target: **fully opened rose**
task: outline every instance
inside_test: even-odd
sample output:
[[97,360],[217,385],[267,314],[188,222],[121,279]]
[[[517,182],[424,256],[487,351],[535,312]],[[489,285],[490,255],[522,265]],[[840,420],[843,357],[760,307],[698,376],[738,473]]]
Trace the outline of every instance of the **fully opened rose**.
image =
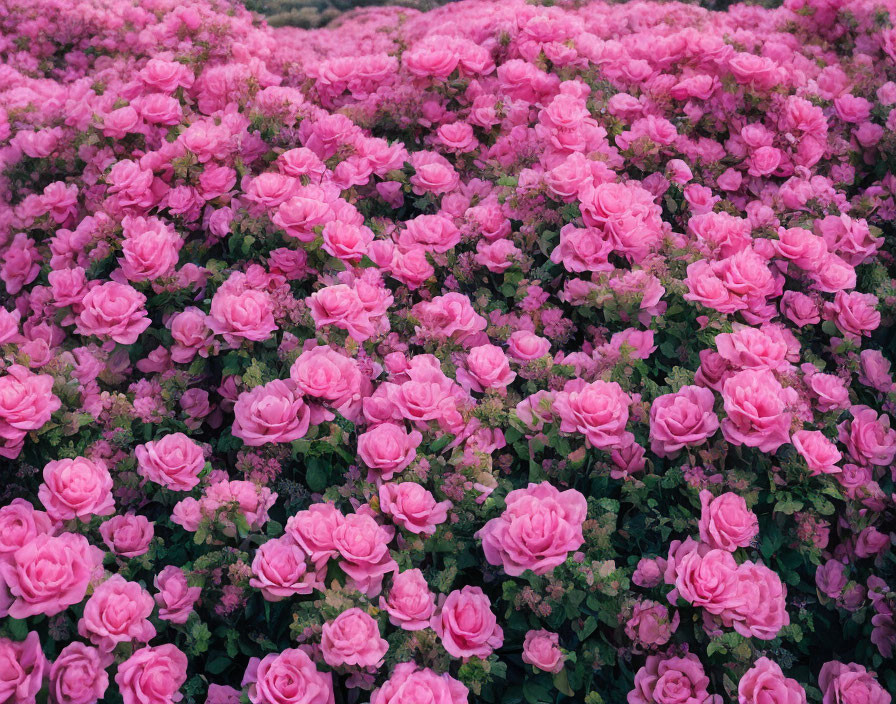
[[382,3],[185,0],[0,0],[0,704],[535,704],[564,702],[654,704],[891,704],[896,682],[896,344],[896,8],[887,0],[772,0],[760,4],[503,0]]

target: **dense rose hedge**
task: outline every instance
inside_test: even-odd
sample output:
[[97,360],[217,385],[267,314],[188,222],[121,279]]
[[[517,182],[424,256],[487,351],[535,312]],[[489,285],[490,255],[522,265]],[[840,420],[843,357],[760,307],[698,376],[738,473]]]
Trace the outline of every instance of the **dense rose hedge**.
[[0,0],[0,281],[0,350],[0,703],[452,704],[580,701],[589,704],[888,704],[896,687],[896,568],[894,318],[896,311],[896,36],[885,0],[790,0],[777,11],[739,5],[722,14],[675,3],[547,7],[515,0],[461,2],[426,14],[394,9],[359,13],[332,30],[270,29],[244,9],[215,0]]

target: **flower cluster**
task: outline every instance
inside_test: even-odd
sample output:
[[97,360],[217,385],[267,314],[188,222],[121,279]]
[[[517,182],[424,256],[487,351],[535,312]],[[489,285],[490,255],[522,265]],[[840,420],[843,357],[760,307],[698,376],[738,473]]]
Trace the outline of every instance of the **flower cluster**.
[[896,385],[891,367],[896,349],[896,29],[888,0],[787,0],[777,10],[739,4],[722,13],[680,3],[465,0],[427,12],[395,8],[357,11],[325,30],[275,29],[232,0],[0,0],[0,704],[239,704],[428,704],[580,702],[646,704],[889,704],[896,687]]

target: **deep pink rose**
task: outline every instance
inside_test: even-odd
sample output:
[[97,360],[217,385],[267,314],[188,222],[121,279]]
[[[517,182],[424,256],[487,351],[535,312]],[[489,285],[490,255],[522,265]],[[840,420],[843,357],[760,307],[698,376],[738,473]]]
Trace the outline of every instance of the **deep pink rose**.
[[396,524],[415,534],[431,535],[435,533],[437,526],[447,521],[447,512],[452,506],[452,502],[448,501],[437,502],[431,493],[419,484],[412,482],[393,483],[382,484],[379,489],[380,510],[389,515]]
[[415,568],[394,574],[387,598],[380,596],[379,607],[388,612],[390,623],[405,630],[412,631],[422,630],[429,627],[430,620],[435,611],[435,596],[430,590],[422,572]]
[[42,650],[38,632],[30,631],[24,641],[16,642],[6,638],[0,638],[0,702],[7,704],[34,704],[49,669],[49,664]]
[[324,660],[331,668],[345,665],[365,668],[370,667],[378,668],[382,666],[384,657],[389,647],[387,641],[380,636],[378,624],[370,615],[358,608],[351,608],[343,612],[332,621],[323,624],[321,636],[321,648]]
[[95,336],[104,339],[110,339],[120,344],[131,345],[135,343],[140,335],[151,323],[146,311],[146,297],[129,285],[108,281],[90,289],[81,301],[81,310],[76,319],[76,332],[81,335]]
[[252,704],[334,704],[332,674],[319,672],[310,658],[302,649],[288,649],[278,654],[269,654],[262,659],[252,658],[243,679],[243,685],[248,684],[248,696]]
[[635,674],[634,689],[627,694],[628,704],[703,704],[711,700],[707,690],[710,680],[706,675],[703,667],[696,655],[690,653],[683,657],[667,657],[656,655],[648,656],[645,665]]
[[542,630],[528,630],[524,638],[522,659],[525,663],[529,664],[545,672],[558,673],[563,670],[565,657],[559,646],[559,634],[540,629]]
[[732,552],[739,547],[748,547],[759,532],[758,517],[748,509],[745,500],[740,496],[732,492],[726,492],[714,498],[708,490],[700,491],[701,513],[699,524],[700,540],[714,549],[720,549]]
[[660,457],[666,457],[677,452],[684,447],[702,444],[715,433],[719,426],[718,418],[713,411],[714,395],[709,389],[698,386],[684,386],[677,392],[660,396],[654,400],[650,410],[650,428],[651,450]]
[[139,445],[134,450],[137,461],[137,471],[145,479],[175,491],[188,491],[199,483],[199,474],[204,467],[205,461],[202,449],[198,444],[183,433],[172,433],[158,440]]
[[439,636],[443,645],[448,653],[455,657],[467,658],[473,656],[484,659],[503,644],[503,630],[497,623],[497,619],[491,609],[491,602],[479,587],[466,586],[459,590],[452,591],[442,605],[439,611],[432,619],[431,626]]
[[50,700],[55,704],[94,704],[105,695],[109,682],[109,678],[106,669],[112,662],[112,656],[97,649],[78,642],[72,642],[62,649],[50,669],[50,686],[49,690]]
[[309,561],[305,551],[288,536],[279,539],[269,540],[258,548],[252,563],[252,577],[249,582],[250,586],[260,590],[266,600],[275,602],[296,594],[306,595],[317,589],[323,591],[323,573],[315,570],[313,564],[309,565]]
[[174,704],[184,698],[179,690],[186,680],[188,663],[186,655],[173,644],[165,644],[153,647],[145,647],[136,651],[123,663],[119,667],[114,679],[125,704]]
[[137,641],[145,644],[156,635],[155,627],[147,620],[154,608],[153,598],[138,583],[125,580],[121,575],[116,574],[98,586],[85,605],[84,613],[78,624],[78,631],[81,636],[89,639],[103,651],[111,651],[120,643]]
[[178,624],[182,624],[186,622],[201,594],[202,587],[188,587],[188,581],[181,568],[169,564],[154,579],[154,585],[158,591],[154,598],[159,608],[159,618]]
[[137,514],[129,513],[114,516],[102,524],[99,530],[104,542],[111,552],[122,557],[136,557],[146,553],[154,536],[154,524],[144,516]]
[[54,520],[61,521],[77,518],[86,523],[94,516],[106,516],[114,513],[114,502],[112,494],[113,480],[106,466],[100,461],[95,462],[83,457],[48,462],[43,471],[43,481],[38,490],[38,497],[47,510],[47,514]]
[[414,662],[406,662],[396,665],[389,679],[371,694],[370,704],[467,704],[469,691],[463,684],[446,673],[438,674],[427,668],[420,668]]

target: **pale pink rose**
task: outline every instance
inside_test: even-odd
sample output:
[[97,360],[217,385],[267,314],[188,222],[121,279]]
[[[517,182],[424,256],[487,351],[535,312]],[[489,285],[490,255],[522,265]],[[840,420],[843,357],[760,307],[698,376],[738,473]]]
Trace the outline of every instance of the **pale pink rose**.
[[260,446],[270,443],[287,443],[304,437],[308,430],[312,413],[310,408],[305,402],[292,381],[284,381],[278,379],[240,394],[233,409],[235,418],[231,434],[241,439],[249,446]]
[[431,493],[419,484],[412,482],[395,483],[391,482],[380,486],[379,493],[380,509],[398,525],[415,534],[431,535],[435,533],[437,526],[447,521],[447,513],[453,504],[449,501],[437,502]]
[[851,457],[858,463],[864,465],[887,466],[893,463],[896,453],[896,429],[890,428],[890,417],[885,414],[878,415],[873,409],[863,405],[855,405],[850,410],[853,419],[844,421],[838,425],[838,440],[846,446]]
[[52,391],[54,379],[51,375],[34,374],[25,367],[14,363],[5,369],[6,373],[0,377],[0,441],[0,457],[15,459],[21,451],[25,437],[29,432],[38,430],[49,421],[53,413],[61,407],[61,401]]
[[806,704],[807,700],[805,690],[795,679],[785,677],[779,665],[766,657],[761,657],[756,660],[754,664],[742,677],[738,685],[738,704]]
[[296,542],[310,557],[316,568],[320,569],[330,557],[335,557],[338,553],[334,538],[336,530],[345,520],[345,516],[331,503],[312,504],[307,510],[301,511],[287,520],[286,527],[286,534]]
[[188,581],[181,568],[170,565],[164,568],[154,579],[153,583],[158,592],[153,598],[159,607],[159,618],[177,624],[182,624],[186,622],[193,611],[194,605],[201,595],[201,587],[188,587]]
[[458,292],[451,292],[444,295],[435,297],[430,301],[421,301],[412,308],[413,315],[420,323],[414,332],[436,340],[452,340],[461,344],[469,342],[474,344],[482,337],[481,333],[487,328],[487,320],[475,311],[468,297]]
[[104,339],[110,339],[120,344],[131,345],[135,343],[140,335],[151,323],[146,311],[146,297],[129,285],[110,281],[95,286],[88,291],[81,301],[82,308],[76,319],[76,332],[81,335],[95,336]]
[[334,704],[332,674],[319,672],[310,657],[301,649],[287,649],[280,653],[269,654],[262,659],[251,658],[242,682],[243,686],[248,685],[248,697],[252,704]]
[[15,498],[8,504],[0,508],[0,561],[12,561],[15,552],[35,538],[38,534],[51,534],[54,530],[54,523],[45,512],[34,509],[33,505],[24,499],[20,498]]
[[106,516],[114,513],[114,502],[112,494],[113,483],[111,475],[105,465],[100,461],[95,462],[83,457],[51,461],[43,468],[43,481],[38,490],[38,497],[52,520],[61,521],[77,518],[86,523],[94,516]]
[[405,428],[394,423],[383,423],[358,435],[358,456],[372,471],[368,472],[368,481],[373,481],[376,477],[388,482],[395,474],[404,470],[415,460],[418,447],[422,441],[422,435],[417,429],[408,433]]
[[758,519],[754,513],[748,509],[745,500],[740,496],[732,492],[726,492],[714,498],[709,491],[703,489],[700,493],[701,509],[701,517],[699,523],[700,540],[711,547],[732,552],[739,547],[748,547],[759,532]]
[[[225,472],[220,472],[221,479],[213,481],[205,491],[205,495],[201,501],[201,508],[206,515],[213,515],[221,506],[233,507],[244,519],[250,531],[261,529],[269,519],[268,511],[274,504],[278,495],[269,488],[252,481],[240,480],[227,481]],[[228,537],[238,536],[238,527],[229,519],[218,515],[218,525]]]
[[134,450],[137,461],[137,471],[143,478],[175,491],[188,491],[199,483],[199,474],[204,467],[205,461],[202,449],[198,444],[183,433],[172,433],[158,440],[139,445]]
[[307,595],[316,589],[323,590],[323,575],[307,564],[308,558],[303,549],[287,537],[268,541],[258,548],[251,566],[253,576],[249,582],[250,586],[260,590],[266,600],[275,602],[297,594]]
[[563,670],[565,657],[559,646],[559,638],[558,634],[543,629],[539,630],[528,630],[524,637],[522,661],[543,671],[556,674]]
[[666,644],[677,629],[681,618],[676,610],[670,619],[668,608],[662,604],[648,600],[636,602],[633,607],[631,616],[626,623],[625,628],[626,635],[637,645],[648,648],[654,648]]
[[517,576],[530,569],[537,574],[545,574],[566,561],[569,553],[578,549],[583,544],[582,525],[586,517],[587,505],[584,495],[573,489],[561,492],[547,482],[512,491],[506,496],[506,508],[501,517],[490,520],[475,536],[481,538],[486,560],[492,565],[502,565],[508,575]]
[[343,612],[332,621],[323,624],[321,636],[321,650],[325,662],[332,667],[339,667],[345,665],[365,668],[369,667],[378,668],[382,666],[384,657],[389,647],[387,641],[380,636],[378,624],[370,615],[358,608],[351,608]]
[[5,583],[5,587],[0,592],[0,617],[9,616],[20,619],[40,614],[53,616],[82,601],[86,594],[88,585],[102,563],[103,552],[98,548],[90,545],[84,536],[71,533],[64,533],[56,537],[40,534],[15,552],[9,562],[0,562],[0,584]]
[[185,654],[172,644],[164,644],[153,647],[145,647],[136,651],[124,662],[118,666],[115,682],[125,704],[173,704],[182,700],[184,695],[179,691],[186,681],[188,660]]
[[433,616],[431,625],[438,635],[447,652],[454,657],[468,658],[474,656],[484,659],[489,657],[495,648],[499,648],[503,643],[503,631],[491,609],[491,602],[479,587],[466,586],[459,590],[452,591],[442,605],[438,613]]
[[104,542],[111,552],[122,557],[136,557],[147,553],[154,535],[154,524],[144,516],[132,513],[127,513],[114,516],[102,524],[99,530]]
[[658,655],[648,656],[645,665],[635,674],[634,689],[627,694],[627,704],[708,704],[713,701],[708,692],[709,679],[705,674],[704,668],[695,654],[689,653],[683,657],[669,657]]
[[467,704],[469,691],[463,684],[446,673],[438,674],[427,668],[420,668],[415,662],[405,662],[396,665],[389,679],[379,688],[372,692],[370,704]]
[[560,431],[566,433],[581,433],[592,446],[601,449],[613,448],[625,444],[623,438],[628,417],[631,400],[616,382],[597,381],[587,384],[580,380],[574,380],[566,384],[563,391],[556,393],[553,404],[553,410],[561,420]]
[[387,598],[380,596],[379,607],[388,613],[390,622],[404,630],[413,631],[422,630],[429,627],[430,620],[435,611],[435,595],[431,592],[421,571],[415,568],[394,574]]
[[794,446],[807,463],[812,475],[839,473],[841,470],[836,464],[842,459],[842,455],[837,449],[836,445],[819,431],[800,430],[793,434],[791,440]]
[[105,652],[110,652],[120,643],[130,643],[135,642],[146,643],[156,635],[155,627],[148,620],[154,608],[153,598],[138,583],[125,580],[121,575],[116,574],[98,586],[85,605],[83,616],[78,623],[78,631],[81,636],[87,638]]
[[7,704],[35,704],[36,697],[41,688],[50,666],[42,650],[38,632],[30,631],[24,641],[16,642],[6,638],[0,638],[0,702]]
[[368,247],[374,239],[374,234],[368,227],[336,220],[326,224],[322,231],[323,240],[322,249],[332,256],[344,261],[358,263],[367,252]]
[[792,398],[794,393],[792,389],[785,390],[769,370],[744,370],[734,374],[724,382],[722,394],[727,417],[721,422],[722,431],[726,440],[736,445],[745,445],[758,448],[761,452],[774,452],[783,444],[789,442],[792,415],[786,410],[788,399]]
[[854,663],[846,664],[836,661],[831,661],[824,664],[819,672],[818,683],[823,695],[822,704],[890,704],[892,697],[877,680],[875,674],[866,670],[864,666]]
[[52,704],[94,704],[105,695],[109,682],[109,678],[106,669],[111,663],[112,659],[111,655],[79,642],[72,642],[62,649],[50,668],[49,675],[49,697]]
[[718,418],[713,411],[714,396],[711,390],[699,386],[685,385],[677,392],[660,396],[653,401],[650,411],[650,428],[651,450],[660,457],[666,457],[677,452],[685,446],[693,446],[702,444],[715,433],[719,426]]
[[267,292],[249,289],[236,293],[222,287],[213,295],[207,325],[215,334],[222,335],[229,344],[238,345],[242,339],[253,341],[268,340],[277,328],[273,315],[273,303]]
[[723,623],[733,626],[735,630],[745,637],[753,637],[763,640],[773,640],[783,627],[789,624],[790,620],[786,610],[786,589],[777,574],[762,564],[747,561],[738,566],[736,576],[736,594],[730,606],[721,616]]
[[508,352],[513,359],[523,362],[541,358],[550,353],[551,344],[550,341],[531,332],[523,330],[519,330],[511,334],[508,343]]
[[712,549],[703,556],[696,550],[683,556],[675,565],[675,585],[680,596],[693,605],[701,607],[717,615],[738,605],[738,567],[729,551],[717,549]]
[[336,528],[333,534],[333,543],[340,556],[340,566],[357,589],[369,597],[376,596],[380,592],[384,575],[397,570],[398,565],[389,552],[388,545],[394,535],[394,529],[378,525],[371,515],[363,513],[349,514]]

